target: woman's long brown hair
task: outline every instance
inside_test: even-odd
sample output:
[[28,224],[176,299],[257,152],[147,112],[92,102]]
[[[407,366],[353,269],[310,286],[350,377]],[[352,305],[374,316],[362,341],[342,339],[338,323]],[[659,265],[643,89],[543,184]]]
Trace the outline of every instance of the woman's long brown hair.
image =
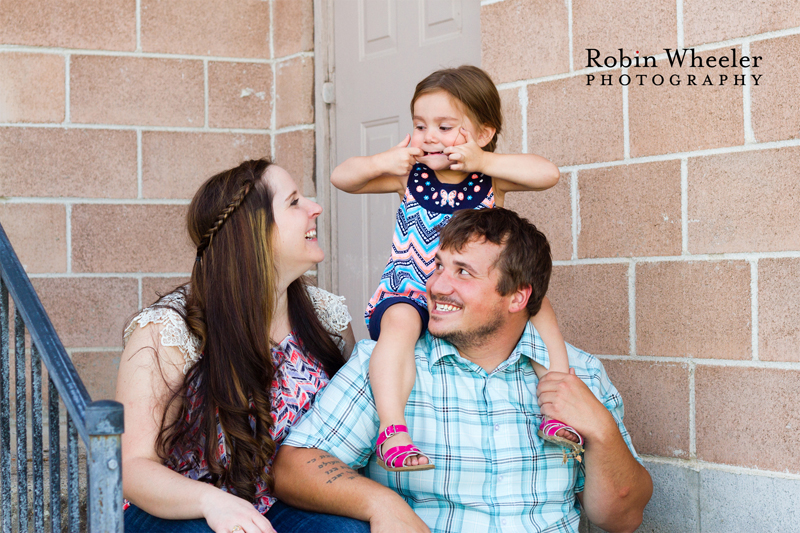
[[[191,369],[167,403],[156,443],[157,453],[166,462],[173,448],[198,448],[202,442],[212,481],[218,487],[225,486],[241,497],[253,501],[255,494],[254,482],[260,477],[273,489],[274,481],[266,470],[276,450],[270,431],[275,423],[271,413],[271,389],[275,371],[270,350],[277,340],[269,337],[276,299],[275,266],[272,245],[274,222],[271,190],[263,177],[271,161],[263,159],[245,162],[233,169],[215,175],[202,185],[190,204],[187,219],[189,233],[198,250],[189,285],[178,289],[186,296],[186,310],[178,309],[191,332],[201,340],[202,357]],[[287,297],[291,327],[308,354],[318,359],[330,377],[343,365],[344,359],[336,344],[320,324],[306,289],[305,281],[301,278],[289,285]],[[230,462],[227,468],[220,460],[217,435],[217,419],[226,438]],[[166,413],[177,407],[178,416],[168,424]],[[189,414],[190,396],[201,404]]]

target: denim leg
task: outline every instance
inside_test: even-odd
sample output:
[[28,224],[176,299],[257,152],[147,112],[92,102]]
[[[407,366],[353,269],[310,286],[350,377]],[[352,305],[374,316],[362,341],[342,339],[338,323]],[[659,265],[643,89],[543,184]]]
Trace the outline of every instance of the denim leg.
[[288,506],[278,500],[270,509],[265,516],[271,523],[274,529],[279,533],[370,533],[370,527],[368,523],[359,520],[333,515],[304,511]]
[[213,533],[213,531],[208,525],[205,519],[181,520],[169,520],[156,517],[151,515],[132,504],[124,513],[124,528],[127,533]]

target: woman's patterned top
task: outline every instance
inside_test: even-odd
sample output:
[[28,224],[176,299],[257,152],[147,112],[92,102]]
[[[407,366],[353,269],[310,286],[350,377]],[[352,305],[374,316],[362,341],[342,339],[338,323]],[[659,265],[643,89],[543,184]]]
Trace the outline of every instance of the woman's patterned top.
[[456,210],[494,208],[495,202],[491,177],[480,173],[470,173],[458,184],[443,183],[438,180],[434,171],[418,162],[410,172],[403,201],[398,209],[390,257],[376,291],[370,300],[365,315],[368,324],[375,307],[386,298],[406,297],[427,308],[425,285],[435,268],[434,260],[439,243],[439,231],[449,220]]
[[[292,332],[271,350],[275,373],[271,389],[272,413],[275,423],[270,433],[277,446],[285,439],[289,429],[311,408],[316,394],[327,385],[329,378],[318,361],[307,354],[301,342]],[[136,327],[143,327],[150,323],[161,325],[161,345],[178,347],[185,358],[184,374],[203,356],[198,350],[200,341],[189,331],[179,313],[162,305],[183,309],[186,303],[181,293],[172,293],[158,302],[160,307],[147,307],[133,319],[126,329],[124,339],[126,343]],[[207,482],[211,480],[205,453],[205,441],[200,432],[201,421],[197,420],[189,432],[191,444],[175,446],[170,452],[165,466],[191,479]],[[308,287],[309,294],[321,323],[331,335],[338,334],[346,328],[351,319],[343,298],[314,287]],[[269,492],[265,481],[260,479],[256,482],[254,507],[261,513],[265,513],[276,500]],[[226,468],[229,463],[229,449],[224,435],[218,421],[217,426],[218,451],[221,464]],[[201,407],[202,401],[196,390],[198,383],[192,383],[188,390],[189,408],[187,420],[191,417],[192,412]],[[250,422],[255,431],[255,418],[251,417]],[[271,470],[272,457],[266,469]],[[126,500],[124,509],[130,504]]]

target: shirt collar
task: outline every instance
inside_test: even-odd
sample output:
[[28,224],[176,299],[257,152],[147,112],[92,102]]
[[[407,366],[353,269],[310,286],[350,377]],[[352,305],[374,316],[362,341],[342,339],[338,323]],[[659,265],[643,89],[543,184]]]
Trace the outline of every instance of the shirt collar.
[[[522,356],[549,369],[549,356],[545,345],[539,334],[530,322],[528,321],[518,342],[506,361],[500,364],[496,370],[500,370],[515,362]],[[438,361],[447,356],[461,357],[457,349],[447,341],[432,335],[426,331],[424,338],[430,371],[436,365]]]

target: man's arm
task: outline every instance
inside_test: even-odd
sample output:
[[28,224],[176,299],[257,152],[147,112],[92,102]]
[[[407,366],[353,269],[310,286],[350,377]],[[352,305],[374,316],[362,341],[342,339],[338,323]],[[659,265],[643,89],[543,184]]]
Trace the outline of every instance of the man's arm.
[[611,413],[595,396],[583,381],[571,369],[569,374],[550,372],[539,382],[538,395],[542,413],[571,425],[585,438],[585,488],[578,498],[591,522],[612,533],[632,532],[641,524],[644,509],[652,494],[652,481],[648,472],[634,457],[628,448]]
[[273,466],[275,482],[275,495],[289,505],[306,510],[346,516],[369,522],[373,533],[402,531],[429,533],[429,529],[398,494],[388,488],[362,476],[332,455],[315,448],[296,448],[289,446],[281,446]]

